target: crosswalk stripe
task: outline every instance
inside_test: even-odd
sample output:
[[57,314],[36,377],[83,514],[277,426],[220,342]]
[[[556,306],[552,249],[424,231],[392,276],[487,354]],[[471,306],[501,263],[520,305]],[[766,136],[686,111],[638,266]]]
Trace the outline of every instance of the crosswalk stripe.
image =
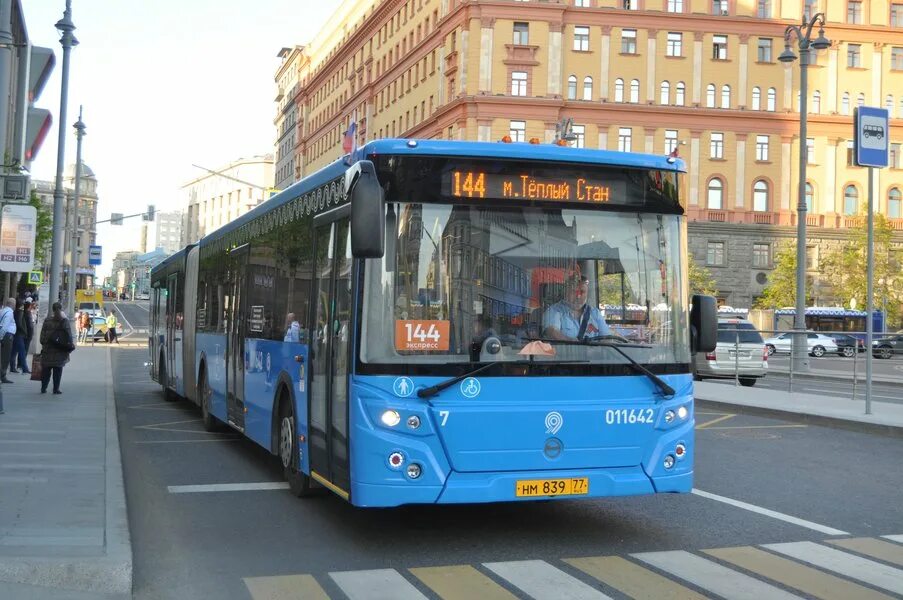
[[833,540],[828,540],[828,542],[839,547],[898,565],[903,566],[903,547],[892,543],[872,538],[851,538],[853,539]]
[[631,556],[687,581],[712,593],[734,600],[760,600],[765,597],[770,600],[789,599],[799,599],[799,597],[751,577],[685,551],[664,551],[633,554]]
[[394,569],[379,569],[375,570],[368,570],[337,572],[330,572],[329,575],[347,596],[352,600],[426,600],[426,597]]
[[707,554],[719,559],[803,592],[814,597],[824,600],[846,600],[853,598],[860,600],[890,600],[889,596],[799,563],[775,555],[753,547],[742,547],[702,550]]
[[887,539],[900,543],[903,543],[903,535],[888,535],[884,536],[881,536]]
[[706,600],[705,597],[675,582],[619,556],[606,556],[569,559],[564,559],[565,562],[627,595],[636,600]]
[[287,575],[285,576],[255,577],[248,577],[243,580],[253,600],[329,600],[328,596],[312,575]]
[[794,542],[792,543],[768,544],[763,547],[822,568],[899,594],[903,594],[903,571],[883,564],[811,542]]
[[535,600],[611,600],[608,596],[562,571],[541,560],[527,560],[503,562],[484,563],[484,566],[520,589]]
[[488,600],[516,600],[515,596],[470,565],[422,568],[411,568],[409,571],[445,600],[470,600],[477,598]]

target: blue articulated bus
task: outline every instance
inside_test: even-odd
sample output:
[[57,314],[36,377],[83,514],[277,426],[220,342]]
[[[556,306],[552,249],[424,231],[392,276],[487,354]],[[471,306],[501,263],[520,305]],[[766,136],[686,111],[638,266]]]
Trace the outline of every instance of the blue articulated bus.
[[323,486],[357,506],[380,507],[416,503],[464,503],[690,492],[693,478],[694,426],[691,352],[715,348],[715,299],[688,295],[686,222],[680,196],[684,166],[680,159],[550,145],[390,139],[372,142],[299,182],[161,263],[152,273],[151,369],[169,399],[184,397],[199,405],[205,428],[231,427],[279,457],[292,491],[301,496]]

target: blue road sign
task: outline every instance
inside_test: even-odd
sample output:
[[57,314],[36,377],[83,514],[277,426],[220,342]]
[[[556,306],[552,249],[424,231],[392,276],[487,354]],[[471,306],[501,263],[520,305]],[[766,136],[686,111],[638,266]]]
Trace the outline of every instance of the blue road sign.
[[888,166],[889,132],[889,115],[886,109],[865,106],[856,108],[854,123],[855,161],[858,166],[862,166],[883,168]]
[[102,247],[99,245],[89,245],[89,265],[101,265],[102,261]]

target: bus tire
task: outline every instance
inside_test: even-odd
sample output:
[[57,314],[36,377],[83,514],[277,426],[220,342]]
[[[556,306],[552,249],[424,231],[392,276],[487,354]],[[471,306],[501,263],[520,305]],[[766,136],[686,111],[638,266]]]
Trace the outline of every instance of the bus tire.
[[165,364],[163,361],[163,356],[161,352],[160,359],[159,375],[161,382],[164,399],[169,402],[173,402],[179,399],[177,395],[167,387],[167,374]]
[[290,399],[285,397],[288,395],[283,392],[279,406],[279,419],[277,433],[277,451],[283,470],[283,476],[288,483],[291,493],[298,497],[307,497],[312,495],[313,489],[310,477],[299,470],[299,454],[297,444],[298,439],[294,412]]
[[199,402],[204,430],[208,432],[215,432],[219,430],[221,425],[220,421],[210,412],[209,407],[210,399],[212,395],[207,376],[206,368],[202,368],[198,386],[198,402]]

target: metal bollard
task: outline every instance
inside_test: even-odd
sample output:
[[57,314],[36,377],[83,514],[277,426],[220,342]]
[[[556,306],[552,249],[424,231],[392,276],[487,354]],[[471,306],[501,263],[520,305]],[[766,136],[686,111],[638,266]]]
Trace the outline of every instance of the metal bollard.
[[856,400],[857,392],[858,368],[857,370],[858,360],[858,340],[857,345],[854,349],[854,360],[853,379],[852,390],[853,388],[852,398],[854,401]]
[[739,327],[735,331],[735,346],[734,350],[735,358],[735,387],[739,387]]

